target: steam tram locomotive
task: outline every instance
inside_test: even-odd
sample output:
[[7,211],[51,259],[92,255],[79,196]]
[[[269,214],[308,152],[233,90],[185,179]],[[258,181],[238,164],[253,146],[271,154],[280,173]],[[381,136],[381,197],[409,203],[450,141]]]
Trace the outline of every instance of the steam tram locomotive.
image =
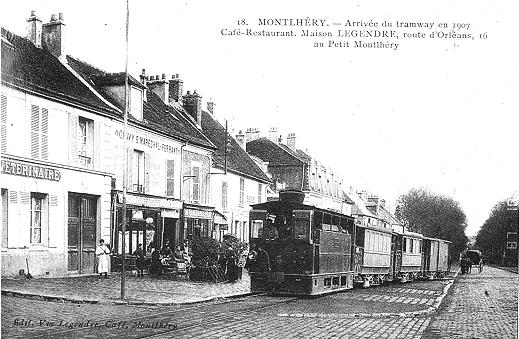
[[281,294],[304,295],[318,295],[353,288],[354,283],[359,283],[366,287],[393,280],[408,281],[424,276],[430,278],[441,276],[448,270],[448,241],[424,237],[420,234],[406,231],[399,233],[391,229],[373,226],[356,225],[354,217],[304,204],[304,193],[299,191],[281,191],[279,200],[253,205],[250,214],[250,259],[247,265],[251,279],[251,291],[269,291]]

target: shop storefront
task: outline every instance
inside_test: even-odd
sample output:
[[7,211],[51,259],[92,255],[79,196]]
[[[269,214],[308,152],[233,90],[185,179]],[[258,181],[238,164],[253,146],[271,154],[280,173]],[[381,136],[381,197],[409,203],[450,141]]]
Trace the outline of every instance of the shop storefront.
[[110,218],[109,205],[111,176],[105,173],[89,170],[73,169],[60,165],[40,162],[27,159],[4,157],[1,162],[2,181],[1,185],[2,205],[2,276],[17,276],[21,269],[28,271],[34,276],[61,276],[72,273],[92,273],[95,269],[95,246],[101,237],[110,242],[109,231]]
[[214,208],[212,207],[197,205],[188,204],[184,204],[184,209],[183,238],[190,240],[197,237],[210,237],[212,232],[213,222],[213,214]]
[[126,233],[123,237],[122,230],[122,205],[123,199],[122,192],[115,191],[113,196],[114,204],[114,214],[112,232],[115,241],[114,252],[117,254],[122,254],[122,244],[125,240],[125,252],[129,254],[133,253],[139,244],[142,244],[144,252],[149,251],[151,246],[155,246],[160,249],[167,240],[172,244],[179,242],[181,236],[180,223],[180,213],[182,209],[182,201],[161,197],[128,193],[126,197],[127,209],[127,226]]

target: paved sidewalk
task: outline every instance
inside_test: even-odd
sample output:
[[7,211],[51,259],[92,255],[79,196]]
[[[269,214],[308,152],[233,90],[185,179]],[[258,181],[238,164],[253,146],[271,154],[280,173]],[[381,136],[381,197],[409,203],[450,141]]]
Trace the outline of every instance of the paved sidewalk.
[[121,277],[119,273],[113,273],[108,280],[95,275],[75,277],[23,279],[1,279],[1,286],[2,295],[9,295],[33,298],[43,300],[68,301],[83,303],[121,303],[155,305],[167,305],[193,303],[206,301],[214,299],[243,295],[250,293],[250,277],[244,269],[242,280],[234,283],[203,283],[190,281],[185,278],[165,276],[159,278],[139,277],[132,275],[126,275],[125,301],[120,299]]

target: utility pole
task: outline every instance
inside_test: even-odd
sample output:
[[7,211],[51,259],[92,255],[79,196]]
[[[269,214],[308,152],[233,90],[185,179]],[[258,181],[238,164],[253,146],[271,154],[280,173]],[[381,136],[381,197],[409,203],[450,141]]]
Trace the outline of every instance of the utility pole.
[[128,55],[129,33],[129,0],[126,0],[126,31],[125,64],[125,92],[124,96],[125,100],[124,108],[123,129],[123,149],[124,155],[123,178],[122,217],[122,257],[121,280],[121,299],[125,299],[125,276],[126,270],[125,259],[126,245],[125,247],[126,238],[127,208],[126,202],[127,188],[128,166],[127,134],[129,90],[128,87]]

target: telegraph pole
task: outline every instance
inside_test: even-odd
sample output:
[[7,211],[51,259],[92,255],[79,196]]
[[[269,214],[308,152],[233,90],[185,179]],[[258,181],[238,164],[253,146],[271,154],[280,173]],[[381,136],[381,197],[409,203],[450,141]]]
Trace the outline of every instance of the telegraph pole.
[[125,247],[126,238],[127,208],[126,202],[127,188],[128,166],[127,134],[128,114],[128,101],[129,96],[128,81],[128,55],[129,33],[129,0],[126,0],[126,29],[125,62],[125,92],[124,96],[125,100],[124,108],[123,129],[123,149],[124,155],[123,178],[122,217],[122,257],[121,280],[121,299],[125,299],[125,276],[126,270],[125,259],[126,245]]

